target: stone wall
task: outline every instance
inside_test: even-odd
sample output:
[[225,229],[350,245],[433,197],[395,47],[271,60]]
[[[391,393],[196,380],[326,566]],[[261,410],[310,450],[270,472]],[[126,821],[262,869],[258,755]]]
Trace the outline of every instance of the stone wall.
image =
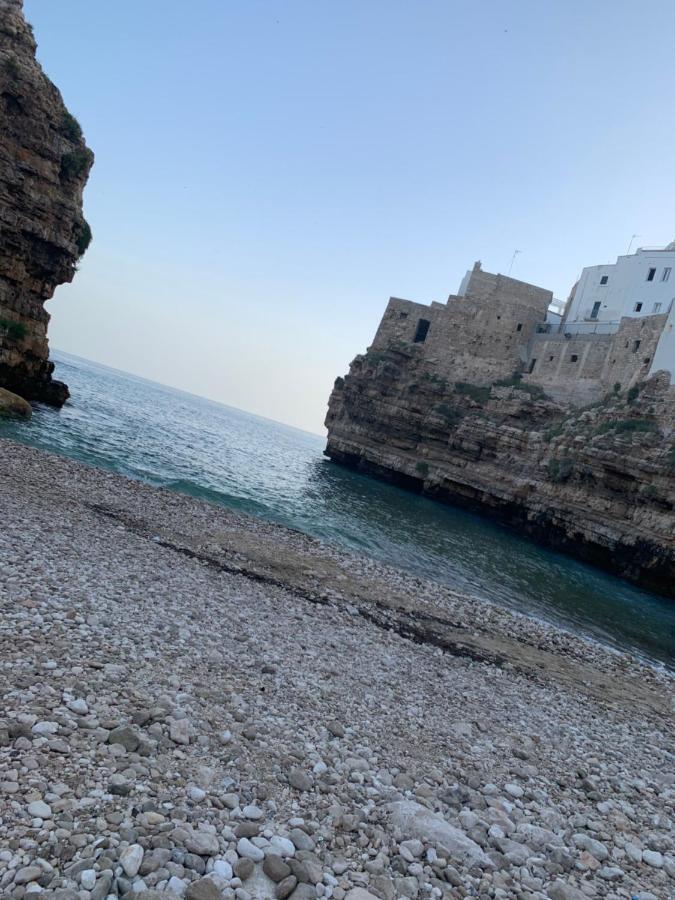
[[[474,268],[465,297],[451,295],[446,304],[433,303],[426,305],[391,297],[371,347],[371,351],[382,351],[398,345],[412,345],[416,353],[440,377],[482,385],[510,377],[527,364],[527,347],[538,325],[544,322],[552,294],[540,288]],[[420,330],[426,321],[428,328],[422,337]]]
[[666,321],[666,314],[646,317],[622,319],[618,331],[613,334],[534,334],[528,349],[529,359],[527,368],[533,370],[523,378],[527,382],[539,385],[554,399],[576,405],[582,405],[597,401],[617,384],[622,388],[629,388],[638,381],[647,377],[658,342]]

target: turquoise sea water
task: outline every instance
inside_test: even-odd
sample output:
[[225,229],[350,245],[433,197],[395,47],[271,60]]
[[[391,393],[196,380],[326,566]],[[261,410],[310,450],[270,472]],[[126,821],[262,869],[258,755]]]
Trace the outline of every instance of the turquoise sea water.
[[38,404],[31,422],[0,420],[0,435],[283,524],[517,610],[591,636],[614,647],[632,650],[640,655],[675,667],[675,605],[565,556],[544,549],[480,517],[455,510],[338,467],[322,457],[322,438],[61,353],[55,353],[56,377],[68,383],[73,397],[61,411]]

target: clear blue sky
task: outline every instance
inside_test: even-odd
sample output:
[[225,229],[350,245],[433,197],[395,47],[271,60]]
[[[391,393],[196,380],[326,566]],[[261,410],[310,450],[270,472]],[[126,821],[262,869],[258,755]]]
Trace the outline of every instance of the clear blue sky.
[[639,244],[665,244],[675,237],[673,46],[675,3],[655,0],[646,5],[626,0],[284,0],[57,0],[24,0],[35,29],[39,59],[81,124],[97,158],[84,201],[95,239],[72,286],[62,286],[49,305],[53,346],[319,433],[333,380],[369,343],[390,294],[428,302],[456,291],[464,271],[479,257],[490,271],[506,271],[515,248],[522,250],[512,275],[550,288],[563,299],[583,266],[613,260],[637,232]]

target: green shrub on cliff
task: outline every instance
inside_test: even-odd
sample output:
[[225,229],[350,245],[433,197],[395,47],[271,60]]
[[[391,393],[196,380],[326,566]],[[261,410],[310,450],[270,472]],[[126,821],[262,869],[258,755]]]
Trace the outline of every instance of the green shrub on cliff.
[[20,77],[21,71],[19,64],[14,56],[9,56],[4,62],[3,67],[4,71],[12,80],[16,80]]
[[456,426],[463,418],[461,411],[446,404],[439,404],[435,409],[436,413],[443,418],[448,426]]
[[67,111],[63,114],[62,125],[62,129],[66,137],[73,142],[77,142],[81,140],[83,136],[81,126],[75,117]]
[[62,178],[76,178],[84,174],[91,162],[92,157],[91,152],[85,148],[79,148],[77,150],[64,154],[61,161],[60,174]]
[[421,461],[416,464],[416,471],[425,478],[429,472],[429,466],[425,461]]
[[489,400],[491,391],[490,387],[476,385],[464,382],[456,382],[454,387],[455,392],[468,397],[478,403],[483,404]]
[[522,391],[527,393],[534,398],[543,399],[547,396],[543,388],[539,385],[527,383],[522,381],[522,377],[518,372],[510,378],[497,381],[494,385],[496,387],[510,387],[516,390]]
[[87,220],[82,220],[81,228],[76,238],[76,244],[79,257],[83,256],[90,244],[92,239],[92,232]]
[[561,457],[563,458],[549,460],[548,467],[548,474],[550,479],[557,483],[563,482],[569,479],[574,469],[573,460],[569,457]]
[[596,430],[596,434],[606,434],[611,432],[624,433],[655,433],[659,432],[659,428],[656,422],[650,419],[642,418],[632,418],[623,420],[609,421],[601,423]]
[[7,339],[13,342],[17,342],[22,340],[26,337],[27,331],[26,326],[22,323],[0,317],[0,332],[3,332]]

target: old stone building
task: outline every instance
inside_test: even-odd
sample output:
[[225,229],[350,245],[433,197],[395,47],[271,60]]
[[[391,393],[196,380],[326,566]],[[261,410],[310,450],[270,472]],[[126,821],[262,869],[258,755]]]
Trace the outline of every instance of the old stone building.
[[520,373],[526,382],[539,385],[554,399],[577,405],[593,402],[617,385],[626,389],[655,371],[654,361],[659,343],[667,332],[668,314],[624,317],[605,333],[586,333],[547,321],[547,313],[553,297],[550,291],[506,276],[485,272],[478,261],[464,279],[457,295],[450,295],[446,303],[423,304],[391,297],[370,349],[371,354],[393,347],[415,345],[417,354],[438,378],[485,386]]

